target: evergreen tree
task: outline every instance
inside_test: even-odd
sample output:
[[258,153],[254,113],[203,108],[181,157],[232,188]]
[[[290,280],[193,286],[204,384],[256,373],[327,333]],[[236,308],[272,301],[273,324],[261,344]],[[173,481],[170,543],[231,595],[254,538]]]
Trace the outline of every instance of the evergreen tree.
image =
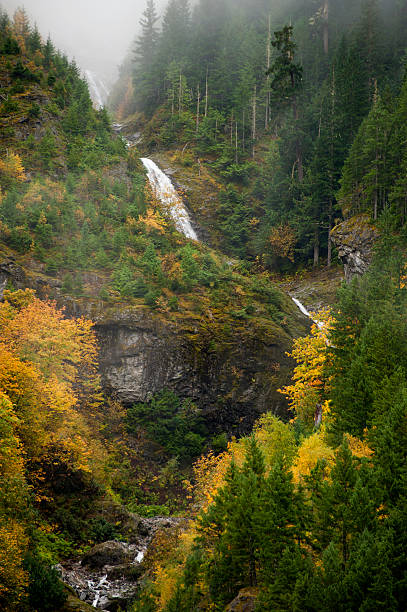
[[159,52],[161,61],[168,65],[172,61],[178,62],[185,66],[189,59],[190,26],[191,14],[189,0],[170,0],[167,6],[163,17],[162,32],[160,38],[160,47]]
[[135,69],[134,73],[135,89],[139,107],[145,112],[152,112],[159,98],[159,83],[157,79],[156,68],[158,37],[158,31],[157,27],[158,17],[155,6],[154,0],[147,0],[147,5],[140,22],[141,32],[136,41],[135,50]]
[[375,517],[376,507],[372,502],[370,493],[365,490],[369,486],[368,473],[358,471],[357,463],[350,450],[345,438],[337,452],[335,463],[330,474],[330,481],[323,481],[319,486],[314,487],[312,500],[315,512],[315,529],[314,533],[317,537],[318,547],[328,547],[332,544],[338,550],[342,567],[346,569],[349,559],[353,537],[366,527],[370,527]]
[[38,29],[37,24],[35,24],[34,28],[30,31],[27,42],[29,51],[33,54],[37,51],[40,51],[42,47],[42,41],[41,36]]

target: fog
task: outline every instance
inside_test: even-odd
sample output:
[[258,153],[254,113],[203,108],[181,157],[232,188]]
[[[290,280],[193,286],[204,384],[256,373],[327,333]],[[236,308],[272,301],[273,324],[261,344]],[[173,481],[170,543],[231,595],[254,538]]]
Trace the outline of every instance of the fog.
[[[0,0],[0,6],[12,15],[18,6],[24,6],[32,22],[36,22],[41,33],[45,38],[49,34],[58,48],[76,59],[81,68],[85,69],[89,68],[109,79],[114,79],[118,67],[132,43],[138,30],[138,23],[146,4],[146,0]],[[156,4],[159,10],[166,4],[165,0],[159,0]]]

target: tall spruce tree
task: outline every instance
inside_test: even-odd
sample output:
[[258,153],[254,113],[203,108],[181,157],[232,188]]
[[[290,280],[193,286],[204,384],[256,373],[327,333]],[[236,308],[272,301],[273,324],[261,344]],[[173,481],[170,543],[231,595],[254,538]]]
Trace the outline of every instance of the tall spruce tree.
[[157,27],[158,17],[155,6],[154,0],[147,0],[147,6],[139,23],[141,28],[141,32],[136,41],[134,54],[135,56],[135,66],[134,77],[135,93],[139,108],[145,112],[152,113],[159,99],[159,91],[160,85],[157,73],[157,49],[159,36]]

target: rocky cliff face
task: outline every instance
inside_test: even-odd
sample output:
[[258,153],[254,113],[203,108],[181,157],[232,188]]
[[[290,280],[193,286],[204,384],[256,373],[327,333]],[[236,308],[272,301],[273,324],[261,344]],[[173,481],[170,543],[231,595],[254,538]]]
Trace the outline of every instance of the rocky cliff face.
[[331,237],[338,250],[338,254],[344,266],[345,277],[348,282],[356,275],[363,275],[366,271],[371,263],[374,245],[379,237],[379,233],[376,227],[371,224],[369,215],[364,214],[360,214],[344,221],[333,229],[331,233]]
[[216,320],[210,314],[188,318],[155,313],[143,306],[115,302],[111,304],[92,298],[72,298],[61,295],[60,281],[24,269],[11,256],[0,261],[0,287],[4,287],[10,280],[16,288],[30,287],[35,288],[39,296],[51,295],[73,316],[83,315],[94,321],[100,342],[100,369],[105,390],[127,405],[147,400],[155,393],[165,388],[171,389],[182,398],[191,398],[204,412],[209,428],[215,430],[225,430],[238,435],[249,432],[256,418],[266,410],[281,415],[286,414],[287,407],[284,397],[276,391],[289,380],[293,362],[285,354],[291,348],[292,338],[306,333],[309,323],[288,298],[284,301],[285,321],[280,325],[270,321],[235,321],[232,326]]
[[[147,400],[155,393],[167,387],[183,398],[189,397],[203,410],[209,426],[215,430],[219,428],[237,434],[248,432],[254,420],[265,411],[270,410],[277,414],[285,414],[287,408],[284,398],[276,390],[289,379],[292,364],[285,352],[291,348],[292,335],[276,325],[260,334],[253,330],[242,334],[238,326],[230,332],[228,339],[222,343],[216,336],[216,325],[212,329],[206,320],[192,322],[167,320],[154,315],[147,310],[128,306],[100,310],[93,305],[87,314],[95,321],[101,345],[101,355],[100,364],[105,388],[126,405]],[[304,319],[302,329],[304,333],[307,323]]]

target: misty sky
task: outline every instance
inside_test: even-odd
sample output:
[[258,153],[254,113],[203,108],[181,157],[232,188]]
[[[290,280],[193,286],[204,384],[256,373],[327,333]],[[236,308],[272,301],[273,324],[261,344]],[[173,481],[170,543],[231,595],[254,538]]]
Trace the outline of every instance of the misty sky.
[[[129,48],[137,32],[138,22],[146,4],[146,0],[0,0],[0,4],[11,16],[17,7],[24,6],[32,21],[37,23],[40,31],[45,37],[50,33],[53,40],[58,48],[65,52],[71,57],[75,57],[79,65],[84,69],[90,68],[95,70],[102,75],[109,76],[113,74]],[[165,6],[165,0],[158,0],[157,7]]]

